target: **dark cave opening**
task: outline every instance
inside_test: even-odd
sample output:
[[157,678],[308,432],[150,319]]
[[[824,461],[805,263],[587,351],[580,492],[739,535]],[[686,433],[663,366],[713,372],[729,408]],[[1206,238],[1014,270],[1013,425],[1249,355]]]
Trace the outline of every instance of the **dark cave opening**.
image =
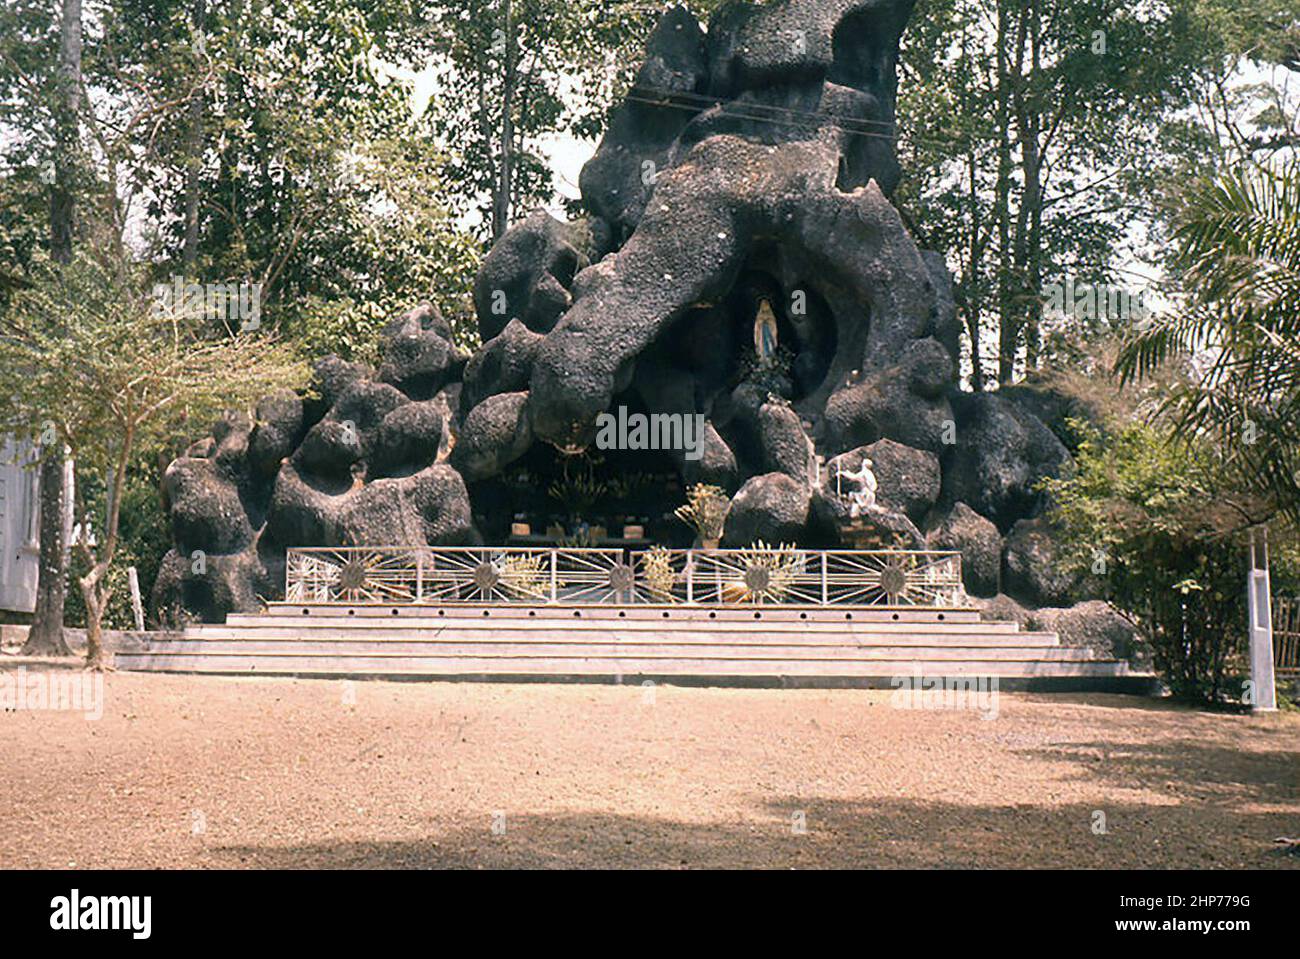
[[[660,449],[590,448],[578,454],[566,455],[548,443],[535,443],[523,457],[506,467],[499,475],[469,486],[475,525],[487,542],[556,543],[567,546],[623,545],[625,527],[640,526],[645,540],[669,546],[691,546],[692,531],[673,515],[673,509],[686,499],[679,464],[681,454]],[[620,407],[626,408],[628,415],[652,413],[630,389],[614,398],[611,412],[615,417]],[[527,524],[529,532],[525,537],[511,533],[516,524]]]
[[[806,279],[782,282],[779,277],[800,275],[782,268],[779,248],[773,242],[757,247],[721,297],[692,305],[664,325],[659,334],[618,377],[608,414],[705,416],[735,454],[740,480],[758,470],[762,457],[751,416],[754,396],[760,404],[769,393],[793,404],[819,391],[830,373],[838,342],[837,324],[827,300]],[[622,540],[625,526],[641,526],[646,540],[672,546],[691,546],[693,532],[672,513],[685,499],[692,472],[681,450],[590,447],[580,454],[568,455],[540,441],[498,476],[470,485],[475,525],[487,542],[510,542],[515,524],[527,524],[527,538],[514,534],[514,542],[558,542],[571,545]]]
[[[655,341],[639,356],[633,386],[653,409],[691,409],[709,414],[720,395],[730,392],[761,369],[784,398],[796,402],[819,390],[829,372],[838,346],[838,329],[830,306],[809,281],[801,280],[787,285],[778,280],[780,255],[774,245],[765,245],[750,256],[725,294],[712,302],[695,305],[666,324]],[[756,327],[766,308],[776,329],[769,343],[771,353],[764,357]],[[689,391],[681,380],[690,380]]]

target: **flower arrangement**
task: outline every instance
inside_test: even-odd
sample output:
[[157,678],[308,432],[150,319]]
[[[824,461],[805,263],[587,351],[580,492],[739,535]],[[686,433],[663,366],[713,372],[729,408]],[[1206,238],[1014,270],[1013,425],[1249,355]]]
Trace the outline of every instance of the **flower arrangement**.
[[549,594],[549,570],[547,566],[548,557],[541,554],[510,554],[502,562],[500,568],[500,588],[512,597],[523,599],[544,600]]
[[742,552],[742,560],[745,570],[741,593],[744,602],[757,602],[761,601],[780,603],[786,599],[797,574],[803,566],[804,558],[794,544],[782,544],[774,548],[760,540]]
[[672,598],[672,590],[678,576],[672,565],[671,550],[661,546],[655,546],[646,553],[642,560],[642,569],[645,583],[652,599],[658,602],[669,602]]
[[693,528],[703,544],[716,544],[720,540],[730,503],[730,499],[721,487],[703,483],[690,486],[687,491],[687,503],[677,508],[674,514],[685,523]]

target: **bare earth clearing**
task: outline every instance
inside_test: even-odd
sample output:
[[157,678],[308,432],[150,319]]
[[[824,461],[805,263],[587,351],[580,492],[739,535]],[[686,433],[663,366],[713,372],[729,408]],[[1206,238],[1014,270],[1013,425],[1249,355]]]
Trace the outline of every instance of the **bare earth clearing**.
[[[1260,718],[1202,714],[1126,696],[1003,694],[993,721],[971,711],[909,711],[890,707],[890,692],[368,682],[108,674],[104,717],[90,722],[77,712],[0,712],[0,867],[1214,867],[1297,868],[1300,857],[1275,847],[1275,837],[1300,835],[1300,716],[1293,713]],[[1105,813],[1107,834],[1092,831],[1097,810]],[[23,661],[7,656],[0,667],[11,671]]]

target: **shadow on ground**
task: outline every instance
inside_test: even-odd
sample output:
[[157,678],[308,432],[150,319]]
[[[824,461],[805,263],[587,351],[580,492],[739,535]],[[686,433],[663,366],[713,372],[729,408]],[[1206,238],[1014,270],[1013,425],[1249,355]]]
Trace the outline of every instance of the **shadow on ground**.
[[[1300,750],[1248,751],[1184,740],[1152,744],[1117,743],[1095,740],[1054,743],[1048,746],[1017,750],[1021,754],[1053,761],[1068,761],[1075,767],[1074,779],[1095,781],[1105,789],[1150,789],[1167,793],[1183,802],[1198,802],[1230,807],[1243,803],[1284,804],[1300,807]],[[1292,834],[1300,830],[1300,816],[1293,817]]]
[[[864,801],[792,796],[755,797],[753,819],[707,824],[601,812],[554,815],[505,811],[505,833],[494,836],[491,809],[473,823],[428,822],[429,839],[219,847],[212,850],[216,866],[387,868],[622,868],[792,868],[1300,868],[1300,857],[1274,844],[1276,837],[1300,835],[1300,753],[1293,750],[1241,752],[1184,740],[1156,746],[1117,746],[1100,742],[1066,743],[1018,751],[1051,763],[1065,762],[1117,801],[1065,804],[972,805],[959,801],[921,801],[902,797]],[[1145,791],[1136,802],[1132,790]]]
[[[1272,838],[1295,830],[1297,816],[1280,813],[1237,814],[1209,822],[1203,810],[1182,806],[1112,805],[1105,807],[1107,834],[1093,834],[1095,810],[1085,804],[1062,807],[972,807],[957,804],[895,800],[869,804],[791,798],[767,807],[753,822],[710,825],[598,813],[571,815],[507,815],[505,833],[493,836],[490,812],[477,824],[436,833],[427,840],[329,842],[286,846],[263,845],[213,848],[213,866],[286,868],[772,868],[1300,868],[1300,857],[1274,847]],[[1203,842],[1208,830],[1238,840],[1226,851],[1220,841],[1211,852]],[[807,833],[795,834],[794,817],[801,812]],[[1044,835],[1056,836],[1055,845],[1044,847]]]
[[16,646],[13,651],[7,650],[0,652],[0,673],[24,668],[30,673],[58,671],[85,671],[86,663],[83,650],[80,654],[68,657],[38,656],[22,655]]

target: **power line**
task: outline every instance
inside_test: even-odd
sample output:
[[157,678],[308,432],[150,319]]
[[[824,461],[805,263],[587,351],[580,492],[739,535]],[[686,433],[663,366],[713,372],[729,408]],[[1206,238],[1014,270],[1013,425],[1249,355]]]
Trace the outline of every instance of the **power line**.
[[[735,101],[712,101],[709,107],[675,101],[672,96],[660,97],[638,96],[634,90],[625,95],[624,101],[687,111],[699,115],[715,107],[721,108],[722,115],[730,118],[777,124],[793,127],[806,126],[806,122],[790,117],[770,116],[747,112],[743,105],[737,106]],[[798,111],[791,108],[777,108],[797,113],[819,126],[828,125],[849,135],[884,140],[894,144],[899,135],[850,128],[841,121],[853,122],[874,123],[891,126],[887,121],[856,121],[821,111]],[[911,143],[927,145],[939,149],[952,148],[953,143],[903,135],[903,139]],[[898,125],[892,124],[896,130]]]
[[[685,91],[674,91],[633,85],[628,95],[640,93],[652,96],[663,97],[676,101],[694,101],[704,109],[738,102],[734,101],[724,101],[717,97]],[[777,114],[821,118],[838,118],[833,114],[818,110],[807,110],[794,107],[785,107],[752,101],[741,105]],[[846,117],[841,119],[860,124],[891,128],[895,125],[892,121],[874,120]]]

